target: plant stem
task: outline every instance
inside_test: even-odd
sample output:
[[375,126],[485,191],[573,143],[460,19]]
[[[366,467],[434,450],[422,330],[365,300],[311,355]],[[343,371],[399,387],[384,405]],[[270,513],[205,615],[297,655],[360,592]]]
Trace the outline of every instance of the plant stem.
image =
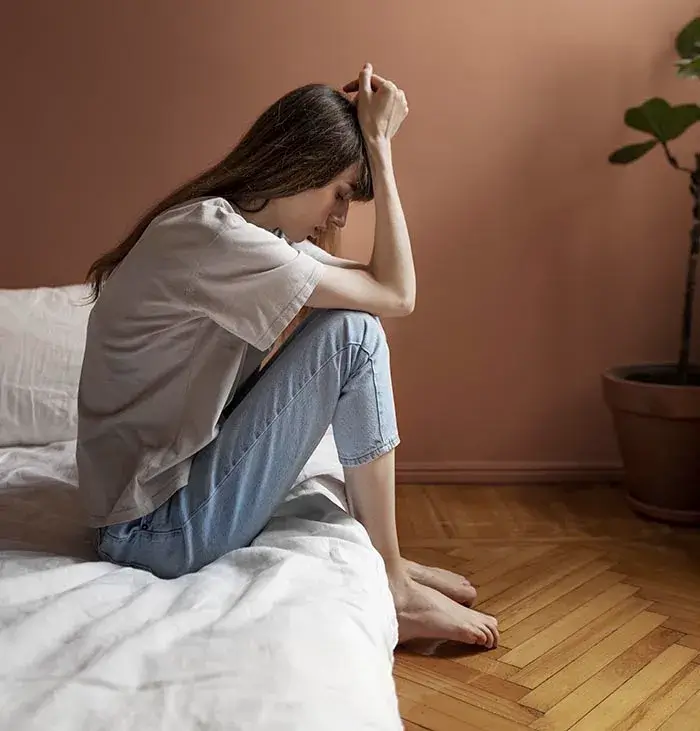
[[693,309],[695,289],[696,271],[700,248],[700,154],[696,154],[696,169],[691,175],[691,184],[690,189],[693,196],[693,223],[690,234],[691,241],[688,260],[684,301],[681,341],[681,347],[678,364],[677,374],[680,385],[687,385],[688,381],[692,331]]
[[666,142],[660,141],[667,159],[669,163],[673,167],[678,170],[693,174],[693,170],[680,165],[675,157],[671,152]]

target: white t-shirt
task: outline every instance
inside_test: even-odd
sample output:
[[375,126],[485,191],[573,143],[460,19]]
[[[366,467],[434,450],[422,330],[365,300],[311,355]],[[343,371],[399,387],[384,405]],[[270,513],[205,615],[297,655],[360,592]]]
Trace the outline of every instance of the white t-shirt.
[[275,234],[247,222],[222,198],[204,198],[171,209],[155,219],[103,287],[90,315],[79,391],[77,457],[80,489],[93,527],[135,519],[152,512],[188,482],[192,457],[216,437],[220,412],[241,382],[243,365],[260,359],[303,307],[321,277],[323,265],[309,253],[315,246],[294,247]]

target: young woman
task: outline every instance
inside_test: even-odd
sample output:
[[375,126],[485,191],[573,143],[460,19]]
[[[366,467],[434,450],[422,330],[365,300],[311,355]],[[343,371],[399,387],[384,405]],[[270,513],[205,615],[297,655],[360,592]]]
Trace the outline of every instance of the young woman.
[[[342,93],[322,85],[309,85],[290,92],[271,106],[223,161],[168,197],[146,215],[121,245],[95,262],[88,275],[96,298],[89,322],[80,388],[77,456],[80,482],[101,558],[170,578],[197,570],[228,552],[249,544],[266,524],[332,423],[351,508],[384,560],[398,616],[401,642],[416,638],[450,639],[493,648],[498,638],[496,619],[469,608],[476,592],[462,576],[408,562],[400,556],[395,524],[394,451],[399,441],[392,392],[388,346],[378,318],[404,316],[413,310],[416,286],[410,243],[393,171],[391,141],[408,112],[405,94],[366,65]],[[368,266],[333,257],[307,241],[345,223],[351,200],[373,200],[377,209],[373,256]],[[304,306],[312,312],[263,366],[263,359]]]

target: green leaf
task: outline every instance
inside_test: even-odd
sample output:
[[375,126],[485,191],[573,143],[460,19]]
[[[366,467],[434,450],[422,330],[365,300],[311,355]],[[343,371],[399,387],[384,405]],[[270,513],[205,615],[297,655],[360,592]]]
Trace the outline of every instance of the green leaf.
[[675,45],[677,51],[680,57],[684,59],[692,59],[700,54],[700,18],[695,18],[686,25],[679,33],[676,38]]
[[625,114],[625,124],[633,129],[649,133],[661,142],[667,142],[677,138],[681,135],[691,126],[700,120],[700,106],[693,104],[688,104],[672,106],[662,98],[653,98],[646,101],[640,106],[628,109]]
[[689,128],[700,120],[700,106],[693,104],[676,105],[671,108],[671,116],[668,120],[665,130],[665,135],[666,141],[674,140],[682,135]]
[[656,140],[651,140],[646,142],[629,145],[621,148],[616,151],[609,156],[609,162],[613,164],[628,164],[640,158],[646,154],[658,144]]
[[684,60],[676,64],[679,76],[689,78],[696,78],[700,77],[700,57],[689,60]]
[[658,120],[664,118],[669,114],[670,106],[664,99],[658,98],[653,98],[644,102],[642,105],[628,109],[625,114],[624,121],[627,126],[633,129],[651,134],[658,139],[659,133],[657,126]]

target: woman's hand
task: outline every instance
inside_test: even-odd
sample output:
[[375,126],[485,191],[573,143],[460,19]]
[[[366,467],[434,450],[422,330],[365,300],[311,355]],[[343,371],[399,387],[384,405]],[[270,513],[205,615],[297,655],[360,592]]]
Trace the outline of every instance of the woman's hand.
[[358,92],[355,101],[358,108],[358,116],[365,140],[369,144],[375,144],[389,141],[396,133],[408,113],[408,106],[405,93],[392,82],[373,73],[372,65],[367,62],[360,73],[359,78],[345,85],[343,89],[346,93]]

